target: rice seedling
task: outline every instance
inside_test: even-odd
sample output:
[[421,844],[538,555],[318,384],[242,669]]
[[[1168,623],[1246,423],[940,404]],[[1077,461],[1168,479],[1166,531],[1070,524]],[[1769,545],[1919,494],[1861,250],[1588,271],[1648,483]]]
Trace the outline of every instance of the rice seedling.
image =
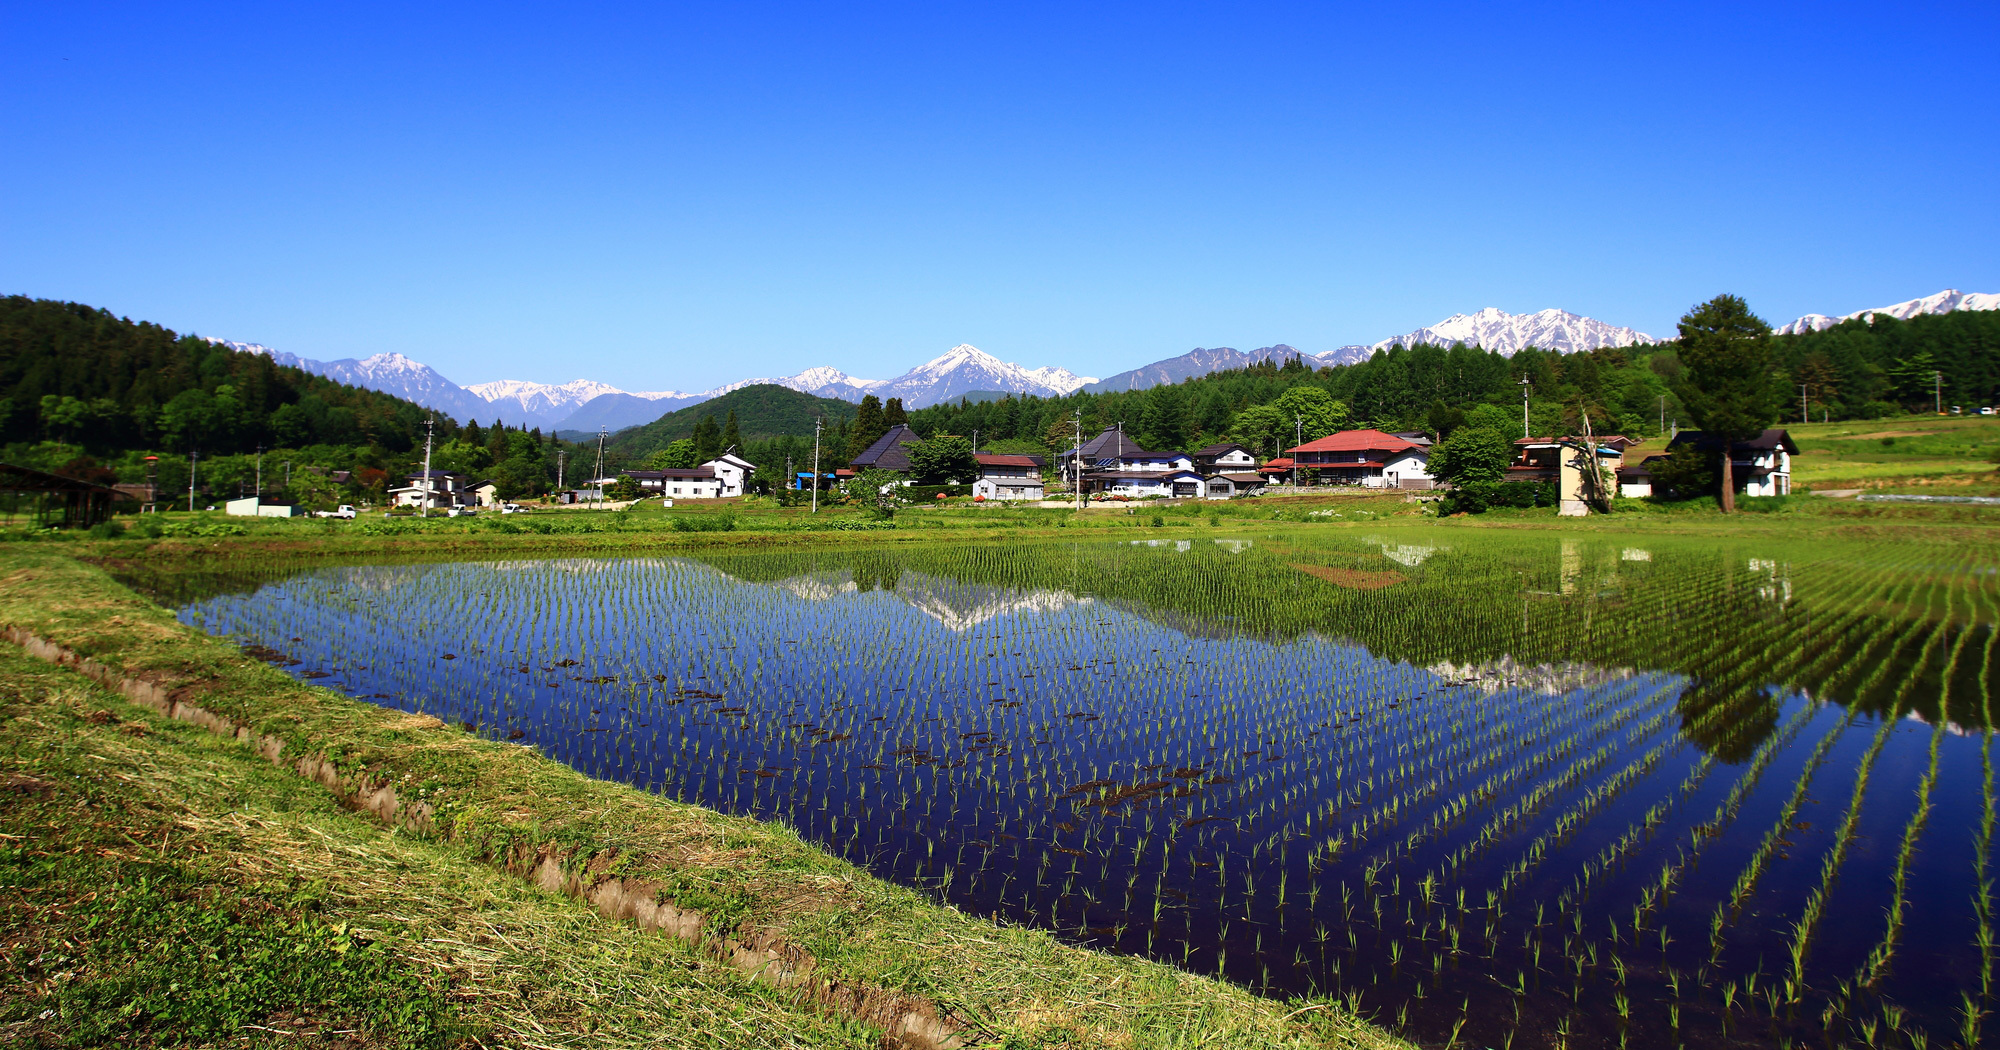
[[[1834,543],[1744,553],[1705,541],[1648,540],[1650,560],[1622,559],[1624,543],[1477,534],[1441,548],[1385,533],[1275,537],[1241,549],[1165,541],[735,551],[674,557],[271,568],[252,583],[181,591],[186,619],[258,647],[322,684],[533,746],[582,770],[729,811],[785,821],[822,846],[966,910],[1039,925],[1084,944],[1153,956],[1274,994],[1336,997],[1437,1045],[1509,1045],[1535,1016],[1532,1045],[1699,1045],[1766,1014],[1782,1039],[1854,1040],[1882,1003],[1911,1003],[1896,1039],[1918,1030],[1978,1034],[1993,991],[1989,864],[1995,816],[1988,680],[1995,656],[1993,579],[1976,551]],[[1884,917],[1862,944],[1823,934],[1835,909],[1866,905]],[[1878,862],[1853,845],[1887,821],[1900,850]],[[1946,832],[1973,840],[1973,864],[1924,846]],[[1956,946],[1907,933],[1953,924],[1975,932]],[[1361,589],[1341,582],[1368,578],[1394,569],[1400,582]],[[1832,782],[1846,808],[1819,809]]]

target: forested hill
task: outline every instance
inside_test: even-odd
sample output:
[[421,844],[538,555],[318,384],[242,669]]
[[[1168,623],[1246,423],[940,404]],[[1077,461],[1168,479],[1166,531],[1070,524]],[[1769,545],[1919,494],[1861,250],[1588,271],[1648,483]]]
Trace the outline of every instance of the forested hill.
[[[422,446],[427,409],[387,394],[341,384],[294,368],[276,366],[267,356],[240,352],[149,323],[132,321],[84,304],[11,296],[0,299],[0,442],[59,441],[96,453],[145,448],[164,453],[228,454],[262,447],[322,445],[371,446],[398,453]],[[456,422],[440,418],[440,441],[458,433]]]
[[781,437],[811,437],[816,419],[824,419],[829,426],[840,426],[855,415],[858,405],[844,401],[812,395],[773,384],[751,385],[686,408],[671,412],[648,424],[621,431],[612,438],[610,447],[633,459],[642,459],[678,440],[695,436],[697,427],[705,420],[714,422],[719,432],[733,413],[741,443],[764,442]]
[[[1052,450],[1069,447],[1080,411],[1086,436],[1117,423],[1147,448],[1191,449],[1226,438],[1250,444],[1267,457],[1294,443],[1301,407],[1333,398],[1345,412],[1318,418],[1391,430],[1435,430],[1467,421],[1519,431],[1525,377],[1536,433],[1570,431],[1587,412],[1598,431],[1650,436],[1688,418],[1670,389],[1681,370],[1675,342],[1563,355],[1529,348],[1509,358],[1474,347],[1393,347],[1357,364],[1313,370],[1293,359],[1282,367],[1269,362],[1142,390],[1075,394],[1059,398],[1017,397],[936,405],[911,413],[910,424],[921,434],[979,432],[982,445],[1024,440]],[[1942,373],[1943,404],[1975,407],[2000,403],[2000,311],[1962,311],[1948,314],[1849,321],[1824,331],[1774,337],[1769,393],[1783,419],[1797,419],[1801,383],[1813,418],[1871,418],[1933,405],[1934,373]]]

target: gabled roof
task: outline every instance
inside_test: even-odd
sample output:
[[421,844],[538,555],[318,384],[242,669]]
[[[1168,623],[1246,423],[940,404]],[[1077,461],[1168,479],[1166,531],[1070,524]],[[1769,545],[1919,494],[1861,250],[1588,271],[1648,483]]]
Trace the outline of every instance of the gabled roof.
[[[1087,462],[1094,463],[1109,459],[1121,458],[1136,454],[1143,454],[1136,443],[1132,441],[1119,429],[1114,427],[1106,429],[1081,447],[1081,456]],[[1072,448],[1066,456],[1073,458],[1078,451]]]
[[1260,473],[1249,472],[1236,472],[1232,473],[1224,473],[1216,476],[1236,484],[1263,484],[1265,480]]
[[919,442],[921,438],[907,424],[898,424],[892,427],[865,450],[850,461],[850,466],[860,470],[871,468],[898,471],[907,471],[912,467],[902,446]]
[[726,451],[714,459],[707,462],[704,466],[711,466],[716,463],[732,463],[747,471],[754,471],[756,465],[732,451]]
[[1204,447],[1192,453],[1194,458],[1215,458],[1233,451],[1249,452],[1248,447],[1235,443],[1222,443]]
[[1193,470],[1177,469],[1168,471],[1152,472],[1101,471],[1086,473],[1085,478],[1089,480],[1162,480],[1184,477],[1201,478],[1200,473]]
[[1395,451],[1418,447],[1413,442],[1373,428],[1340,432],[1285,450],[1289,453],[1312,452],[1366,451],[1378,450]]
[[[1733,448],[1748,451],[1769,451],[1780,448],[1791,454],[1798,454],[1799,450],[1785,429],[1766,429],[1757,437],[1736,442]],[[1668,446],[1688,444],[1703,449],[1719,449],[1723,443],[1719,437],[1713,437],[1703,431],[1681,431]]]
[[982,466],[996,466],[1030,468],[1035,468],[1040,466],[1033,457],[1024,455],[980,453],[975,455],[976,461]]

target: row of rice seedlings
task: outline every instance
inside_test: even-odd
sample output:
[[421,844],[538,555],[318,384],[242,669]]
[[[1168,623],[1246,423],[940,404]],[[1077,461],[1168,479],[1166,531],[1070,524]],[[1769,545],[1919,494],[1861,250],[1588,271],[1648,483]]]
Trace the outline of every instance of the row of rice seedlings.
[[1906,824],[1898,852],[1883,936],[1854,976],[1854,985],[1872,988],[1876,986],[1893,956],[1903,923],[1910,863],[1932,808],[1932,793],[1938,778],[1941,749],[1951,708],[1950,686],[1955,668],[1973,633],[1967,630],[1960,632],[1942,671],[1943,690],[1940,699],[1940,721],[1932,730],[1925,773],[1919,783],[1915,807]]
[[[1805,982],[1805,962],[1813,934],[1822,915],[1826,898],[1852,843],[1874,764],[1891,733],[1895,731],[1904,700],[1919,678],[1913,674],[1899,685],[1876,733],[1860,762],[1847,810],[1823,863],[1820,883],[1808,898],[1794,928],[1790,947],[1791,975],[1787,990],[1787,1002],[1796,1002]],[[1957,588],[1944,592],[1945,608],[1940,626],[1930,632],[1925,644],[1918,652],[1918,666],[1924,666],[1927,658],[1946,633]],[[1954,646],[1946,665],[1947,676],[1967,635],[1960,633],[1960,643]],[[1921,805],[1928,805],[1928,795],[1927,791],[1921,795]]]

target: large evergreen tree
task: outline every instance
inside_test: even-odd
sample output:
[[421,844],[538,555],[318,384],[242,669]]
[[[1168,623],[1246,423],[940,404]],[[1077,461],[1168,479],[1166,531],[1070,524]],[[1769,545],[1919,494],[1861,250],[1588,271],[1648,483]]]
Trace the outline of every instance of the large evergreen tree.
[[1679,358],[1684,370],[1674,390],[1701,430],[1720,442],[1721,507],[1725,514],[1734,511],[1733,445],[1756,436],[1774,422],[1781,393],[1772,379],[1773,365],[1770,325],[1752,313],[1743,298],[1725,293],[1694,308],[1679,321]]
[[887,430],[882,403],[876,395],[868,394],[862,398],[853,422],[849,428],[848,461],[857,457],[876,441]]
[[731,407],[722,431],[720,442],[723,451],[740,450],[741,442],[737,413],[734,407]]
[[883,426],[884,430],[908,423],[908,417],[901,398],[889,398],[886,403],[883,410]]

